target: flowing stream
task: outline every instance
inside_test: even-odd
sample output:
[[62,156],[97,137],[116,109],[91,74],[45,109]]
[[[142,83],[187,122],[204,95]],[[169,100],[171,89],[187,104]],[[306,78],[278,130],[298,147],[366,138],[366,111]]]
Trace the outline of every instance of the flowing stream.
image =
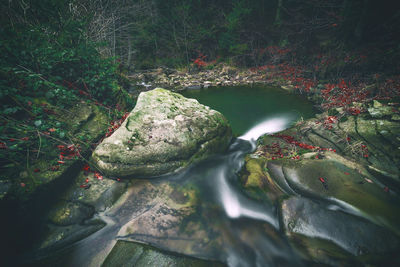
[[[302,116],[309,117],[312,113],[309,103],[297,96],[291,95],[289,100],[293,103],[282,103],[287,94],[281,91],[274,91],[266,96],[272,98],[267,101],[265,95],[264,89],[256,88],[248,100],[245,90],[224,88],[218,92],[226,107],[208,103],[207,99],[220,104],[216,95],[214,90],[211,96],[204,92],[187,92],[186,96],[199,98],[199,102],[220,110],[231,121],[234,132],[240,136],[234,139],[226,152],[194,165],[179,173],[153,179],[152,183],[156,187],[167,182],[177,187],[182,187],[189,184],[196,187],[200,199],[198,212],[205,225],[206,231],[215,233],[207,237],[217,240],[219,245],[216,250],[198,250],[191,254],[197,257],[219,260],[226,263],[230,266],[301,266],[301,262],[296,254],[292,250],[282,232],[276,207],[272,203],[255,201],[244,193],[239,186],[239,173],[244,163],[244,156],[254,150],[257,138],[264,134],[278,132],[287,128]],[[61,253],[53,264],[64,266],[100,266],[118,239],[149,243],[162,249],[175,251],[173,238],[165,243],[152,242],[140,235],[127,236],[121,235],[120,230],[124,225],[147,212],[153,207],[150,203],[147,208],[138,209],[135,203],[137,199],[135,187],[131,186],[114,207],[98,215],[100,219],[107,223],[105,227],[88,237],[74,244]],[[280,109],[268,112],[268,102],[274,107],[285,106],[284,110]],[[202,216],[206,210],[214,210],[213,216]],[[237,116],[237,109],[246,114]],[[238,99],[242,101],[232,103],[228,101]],[[257,93],[264,94],[264,98],[260,97]],[[298,106],[302,107],[304,111],[299,111]],[[246,103],[245,107],[238,102]]]

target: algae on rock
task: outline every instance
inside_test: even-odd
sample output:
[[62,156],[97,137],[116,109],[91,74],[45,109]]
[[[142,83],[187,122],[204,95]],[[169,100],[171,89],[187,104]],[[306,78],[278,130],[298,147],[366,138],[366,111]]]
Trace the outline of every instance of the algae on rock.
[[100,169],[105,173],[112,176],[154,176],[161,175],[178,170],[197,160],[203,159],[208,156],[225,150],[231,139],[232,135],[231,129],[225,117],[218,112],[200,104],[195,99],[188,99],[180,95],[160,88],[140,93],[136,106],[118,130],[100,144],[93,153],[93,159]]

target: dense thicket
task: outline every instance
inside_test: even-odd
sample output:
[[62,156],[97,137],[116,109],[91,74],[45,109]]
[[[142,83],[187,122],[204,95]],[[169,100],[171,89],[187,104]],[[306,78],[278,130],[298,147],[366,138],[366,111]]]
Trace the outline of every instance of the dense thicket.
[[116,73],[117,67],[114,63],[114,59],[101,57],[98,48],[101,47],[86,36],[89,17],[80,17],[74,10],[69,0],[44,0],[42,1],[3,1],[1,7],[2,18],[1,16],[0,41],[0,53],[2,59],[0,65],[0,100],[3,114],[13,114],[24,109],[28,102],[41,101],[40,98],[50,104],[68,105],[82,95],[97,99],[107,104],[111,104],[113,98],[118,90]]
[[202,0],[97,0],[94,24],[98,25],[100,20],[107,23],[108,29],[97,27],[97,40],[108,41],[110,49],[109,54],[120,57],[125,65],[139,69],[165,65],[173,66],[189,64],[200,53],[207,55],[210,60],[220,57],[244,65],[263,65],[269,56],[259,52],[269,46],[287,47],[297,52],[296,60],[318,53],[341,53],[344,58],[347,51],[356,51],[371,55],[379,55],[379,60],[371,60],[370,64],[381,70],[397,64],[399,56],[400,9],[390,1],[351,0]]
[[[88,40],[99,42],[107,45],[97,49],[104,55],[119,58],[129,70],[151,68],[158,66],[187,66],[202,52],[210,61],[219,58],[241,65],[254,66],[265,64],[271,57],[270,53],[265,53],[267,47],[276,46],[296,51],[296,60],[309,61],[310,55],[325,54],[340,54],[339,57],[354,56],[358,54],[371,55],[368,68],[374,67],[374,71],[398,71],[400,22],[399,4],[393,4],[392,1],[351,0],[92,0],[33,1],[12,0],[2,4],[3,21],[14,26],[12,30],[24,35],[14,24],[29,22],[31,26],[41,24],[43,37],[50,39],[59,38],[59,47],[66,45],[80,46],[88,45]],[[6,33],[10,38],[15,36]],[[54,45],[50,49],[58,49]],[[374,54],[379,56],[374,60]],[[49,29],[45,31],[43,25]],[[68,39],[68,44],[63,39]]]
[[[18,0],[14,1],[1,1],[0,34],[0,152],[0,180],[5,179],[4,175],[10,170],[18,171],[21,166],[28,166],[42,155],[46,149],[52,149],[57,142],[71,143],[71,138],[66,135],[66,127],[56,119],[55,113],[62,114],[68,112],[71,106],[80,101],[88,101],[108,110],[108,114],[118,116],[119,110],[131,105],[131,98],[127,97],[125,92],[120,85],[121,77],[118,63],[115,58],[102,55],[100,50],[107,45],[95,42],[88,34],[94,18],[89,11],[83,16],[72,1],[64,0],[49,0],[33,1]],[[54,137],[41,139],[40,134],[53,132]],[[33,156],[29,151],[37,150],[37,155]]]

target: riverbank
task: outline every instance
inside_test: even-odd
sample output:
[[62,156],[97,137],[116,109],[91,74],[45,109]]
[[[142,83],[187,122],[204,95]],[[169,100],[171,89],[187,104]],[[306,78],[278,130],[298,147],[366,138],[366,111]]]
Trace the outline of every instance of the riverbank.
[[[246,162],[240,176],[241,185],[250,198],[273,203],[278,208],[284,233],[293,247],[305,261],[317,262],[330,265],[398,263],[393,253],[398,247],[399,222],[398,209],[400,186],[399,174],[400,156],[400,145],[398,137],[400,133],[400,107],[396,100],[398,89],[398,81],[387,79],[382,83],[361,83],[355,84],[341,80],[336,83],[322,83],[297,79],[270,69],[245,70],[224,66],[215,69],[203,71],[193,74],[175,71],[168,74],[161,70],[135,78],[149,79],[145,82],[177,89],[197,90],[214,86],[251,85],[269,84],[280,87],[293,93],[302,93],[316,105],[321,112],[314,118],[299,122],[291,128],[275,134],[260,137],[255,151],[246,156]],[[390,233],[395,233],[392,240]],[[309,197],[319,200],[311,201]]]
[[[298,122],[295,126],[282,132],[260,138],[255,152],[248,155],[239,179],[243,190],[255,201],[272,203],[271,209],[276,208],[283,214],[282,220],[285,233],[295,247],[297,242],[306,243],[308,252],[301,251],[304,260],[332,263],[331,241],[316,242],[305,233],[296,230],[295,223],[302,220],[299,206],[306,205],[308,210],[323,211],[324,206],[313,206],[313,202],[303,204],[293,197],[304,192],[327,200],[331,197],[355,206],[373,218],[373,222],[396,232],[397,217],[389,214],[395,214],[396,209],[391,203],[390,196],[397,196],[396,181],[386,182],[399,172],[389,166],[397,166],[397,150],[391,149],[390,142],[396,145],[396,135],[398,131],[398,105],[386,100],[345,103],[341,107],[325,105],[323,96],[332,93],[332,100],[343,99],[341,95],[334,93],[341,89],[346,92],[351,90],[345,85],[341,84],[336,88],[320,89],[320,93],[313,92],[311,88],[307,95],[326,110],[313,119]],[[153,231],[171,223],[170,233],[176,234],[176,238],[181,237],[180,228],[173,228],[189,218],[189,223],[184,225],[191,234],[192,226],[201,230],[199,236],[206,248],[213,235],[203,239],[203,227],[209,225],[198,219],[197,209],[201,206],[200,195],[195,187],[172,186],[165,180],[165,188],[156,182],[135,180],[129,181],[104,175],[92,166],[85,165],[77,168],[79,175],[74,176],[61,200],[57,200],[48,217],[42,220],[47,228],[36,248],[42,255],[85,238],[89,245],[92,238],[101,238],[100,228],[108,231],[96,215],[108,211],[123,202],[128,212],[123,214],[137,214],[131,224],[151,239],[145,241],[154,245],[165,237],[155,235]],[[263,71],[256,71],[251,79],[241,76],[253,71],[224,67],[230,82],[222,84],[228,85],[234,82],[249,81],[249,85],[263,84]],[[357,248],[351,245],[348,238],[343,235],[327,239],[346,246],[333,246],[334,251],[339,251],[339,260],[333,263],[348,262],[354,259],[345,254],[349,252],[358,255]],[[350,217],[355,228],[361,225],[374,241],[373,234],[376,229],[389,236],[387,231]],[[220,73],[218,69],[195,74],[196,79],[202,77],[217,80]],[[376,195],[382,211],[366,208],[362,202],[375,202]],[[293,94],[301,91],[290,83],[276,79]],[[359,193],[353,198],[346,188],[340,187],[340,183],[351,182],[350,189]],[[106,136],[110,136],[121,124],[123,120],[113,123],[107,131]],[[133,206],[123,197],[128,187],[132,192]],[[156,221],[154,225],[148,223],[155,214],[164,214],[161,221]],[[184,253],[181,247],[172,249],[166,238],[164,249]],[[318,250],[321,245],[325,252],[323,256],[317,257],[309,252]],[[363,239],[353,235],[362,244],[371,245],[370,239]],[[394,239],[383,251],[389,251],[398,242]],[[192,74],[184,73],[178,80],[189,80]],[[322,166],[326,172],[315,176],[314,171]],[[359,187],[361,183],[373,187],[372,192]],[[185,255],[196,256],[197,249],[185,251]],[[359,253],[361,256],[382,251],[374,247],[370,253]],[[344,171],[339,175],[336,168],[339,161]],[[319,225],[324,222],[316,222],[311,227],[320,231]],[[334,233],[334,229],[329,226],[321,230]],[[129,233],[125,235],[131,241],[138,240]],[[153,209],[146,211],[149,202],[155,204]],[[158,80],[166,74],[156,74],[154,81]],[[303,179],[300,185],[295,180],[296,175]],[[154,83],[141,91],[162,84]],[[109,215],[118,220],[118,212]],[[364,193],[368,194],[367,198],[357,198]],[[149,80],[135,82],[149,84]],[[168,206],[160,205],[168,199]],[[225,261],[224,259],[210,257],[210,259]],[[342,195],[336,195],[339,191],[348,193]],[[335,219],[336,212],[328,215]],[[183,90],[179,86],[170,90]],[[109,123],[103,122],[105,131]],[[389,218],[382,223],[380,217]],[[88,253],[81,253],[81,257],[87,257]],[[152,141],[155,137],[152,133],[149,137]],[[295,171],[287,175],[287,169]],[[341,180],[335,181],[336,174]],[[204,81],[200,87],[206,88]],[[282,202],[290,196],[290,201]],[[219,208],[213,212],[220,214]],[[188,90],[197,90],[190,86]],[[379,148],[381,144],[385,145],[383,149]],[[141,220],[147,223],[145,228]],[[301,184],[308,186],[302,189]],[[300,214],[298,218],[292,214]],[[364,262],[356,258],[356,262]],[[380,176],[375,179],[378,171]],[[141,191],[140,183],[144,186]],[[353,162],[360,162],[357,166]],[[31,185],[27,183],[23,188]],[[344,207],[338,204],[339,209]]]

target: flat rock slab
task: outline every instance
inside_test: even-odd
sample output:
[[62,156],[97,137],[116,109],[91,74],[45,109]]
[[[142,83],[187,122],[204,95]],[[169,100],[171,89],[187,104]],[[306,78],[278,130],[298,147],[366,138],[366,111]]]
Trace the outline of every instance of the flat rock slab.
[[282,214],[284,227],[288,233],[295,233],[304,235],[310,237],[326,239],[331,241],[344,249],[354,255],[359,255],[373,253],[384,253],[396,251],[400,248],[400,240],[389,231],[382,227],[374,224],[363,219],[340,211],[331,210],[318,203],[305,198],[297,197],[292,197],[282,202]]
[[[315,197],[326,200],[348,210],[359,214],[378,224],[388,227],[398,233],[400,232],[398,226],[400,221],[398,204],[400,199],[395,195],[385,191],[384,186],[367,172],[365,168],[358,164],[332,152],[326,152],[324,159],[304,159],[300,161],[282,161],[281,165],[286,180],[292,189],[302,195]],[[324,183],[320,181],[323,179]]]
[[136,176],[145,177],[162,175],[182,168],[195,161],[203,159],[208,156],[225,150],[231,140],[232,132],[227,120],[222,114],[203,105],[192,99],[188,99],[180,95],[160,88],[140,93],[136,106],[118,130],[100,144],[93,153],[93,159],[100,169],[105,173],[112,176]]
[[169,266],[184,267],[190,266],[197,267],[208,267],[213,266],[217,267],[227,266],[221,263],[213,261],[209,261],[168,253],[147,245],[132,242],[118,241],[111,252],[106,259],[102,266],[132,266],[141,267],[154,266],[165,267]]

